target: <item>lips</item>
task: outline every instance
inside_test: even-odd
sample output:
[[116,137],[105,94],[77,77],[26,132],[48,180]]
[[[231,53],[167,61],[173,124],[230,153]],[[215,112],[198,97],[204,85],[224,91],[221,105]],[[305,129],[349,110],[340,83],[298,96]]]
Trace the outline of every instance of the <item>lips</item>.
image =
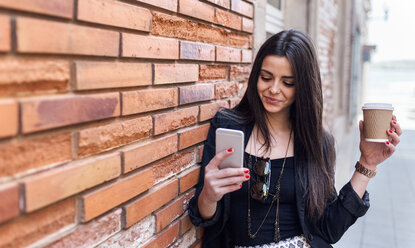
[[281,100],[275,99],[270,97],[264,96],[264,97],[266,101],[267,102],[272,104],[276,104],[282,102]]

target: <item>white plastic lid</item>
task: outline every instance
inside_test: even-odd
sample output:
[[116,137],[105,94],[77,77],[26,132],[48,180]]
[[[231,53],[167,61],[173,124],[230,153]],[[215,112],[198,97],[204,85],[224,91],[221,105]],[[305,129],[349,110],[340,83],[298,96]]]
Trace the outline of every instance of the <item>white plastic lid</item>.
[[394,109],[392,105],[393,104],[385,103],[365,103],[363,107],[362,106],[362,110],[369,109],[378,109],[391,110],[393,111]]

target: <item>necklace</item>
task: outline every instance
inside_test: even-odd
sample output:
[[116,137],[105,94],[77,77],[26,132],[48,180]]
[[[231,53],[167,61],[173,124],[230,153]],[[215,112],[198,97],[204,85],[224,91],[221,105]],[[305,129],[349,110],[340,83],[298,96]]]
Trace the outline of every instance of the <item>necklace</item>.
[[[291,128],[289,139],[284,158],[280,174],[277,183],[276,188],[276,192],[269,207],[265,216],[255,233],[252,233],[251,228],[251,218],[250,203],[251,199],[250,194],[251,189],[250,186],[250,181],[252,180],[248,180],[248,236],[252,239],[256,237],[259,231],[263,225],[274,203],[276,202],[276,217],[274,225],[274,237],[273,239],[275,243],[278,243],[280,240],[279,215],[279,205],[280,197],[281,181],[284,170],[286,160],[291,139],[292,134],[292,130]],[[252,151],[251,151],[248,162],[248,167],[251,171],[252,169],[252,154],[251,156]]]

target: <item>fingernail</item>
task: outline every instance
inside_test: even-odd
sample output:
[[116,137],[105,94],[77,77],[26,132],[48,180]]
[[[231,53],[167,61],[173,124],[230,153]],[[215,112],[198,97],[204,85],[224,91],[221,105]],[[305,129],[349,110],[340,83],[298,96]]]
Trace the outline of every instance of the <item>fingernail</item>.
[[388,141],[386,141],[386,144],[389,145],[391,143]]
[[392,123],[397,124],[397,122],[395,121]]
[[245,175],[245,178],[249,179],[250,177],[250,175]]
[[389,129],[389,133],[393,133],[392,130]]
[[231,152],[233,151],[233,148],[231,148],[226,151]]
[[239,187],[242,187],[242,184],[240,184]]
[[245,169],[244,172],[245,173],[249,173],[249,169]]

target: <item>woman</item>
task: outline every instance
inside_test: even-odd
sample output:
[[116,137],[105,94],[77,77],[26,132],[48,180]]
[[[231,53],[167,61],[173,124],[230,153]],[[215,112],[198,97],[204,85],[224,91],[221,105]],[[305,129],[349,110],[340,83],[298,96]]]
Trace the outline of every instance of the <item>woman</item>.
[[[263,44],[258,53],[253,65],[246,92],[239,104],[231,110],[220,110],[211,121],[211,126],[205,143],[200,176],[195,195],[189,203],[189,215],[194,225],[204,227],[203,247],[331,247],[357,219],[365,214],[369,207],[369,198],[366,188],[370,179],[375,173],[377,165],[393,154],[402,132],[394,115],[389,132],[389,141],[384,143],[365,143],[363,131],[363,121],[359,123],[361,136],[360,147],[361,155],[352,178],[341,190],[338,196],[334,188],[334,176],[335,154],[333,137],[323,130],[322,123],[323,102],[320,74],[316,54],[311,41],[305,34],[294,30],[287,30],[274,35]],[[215,131],[218,127],[242,130],[245,135],[245,155],[243,168],[233,168],[217,169],[223,159],[232,154],[232,148],[215,155]]]

